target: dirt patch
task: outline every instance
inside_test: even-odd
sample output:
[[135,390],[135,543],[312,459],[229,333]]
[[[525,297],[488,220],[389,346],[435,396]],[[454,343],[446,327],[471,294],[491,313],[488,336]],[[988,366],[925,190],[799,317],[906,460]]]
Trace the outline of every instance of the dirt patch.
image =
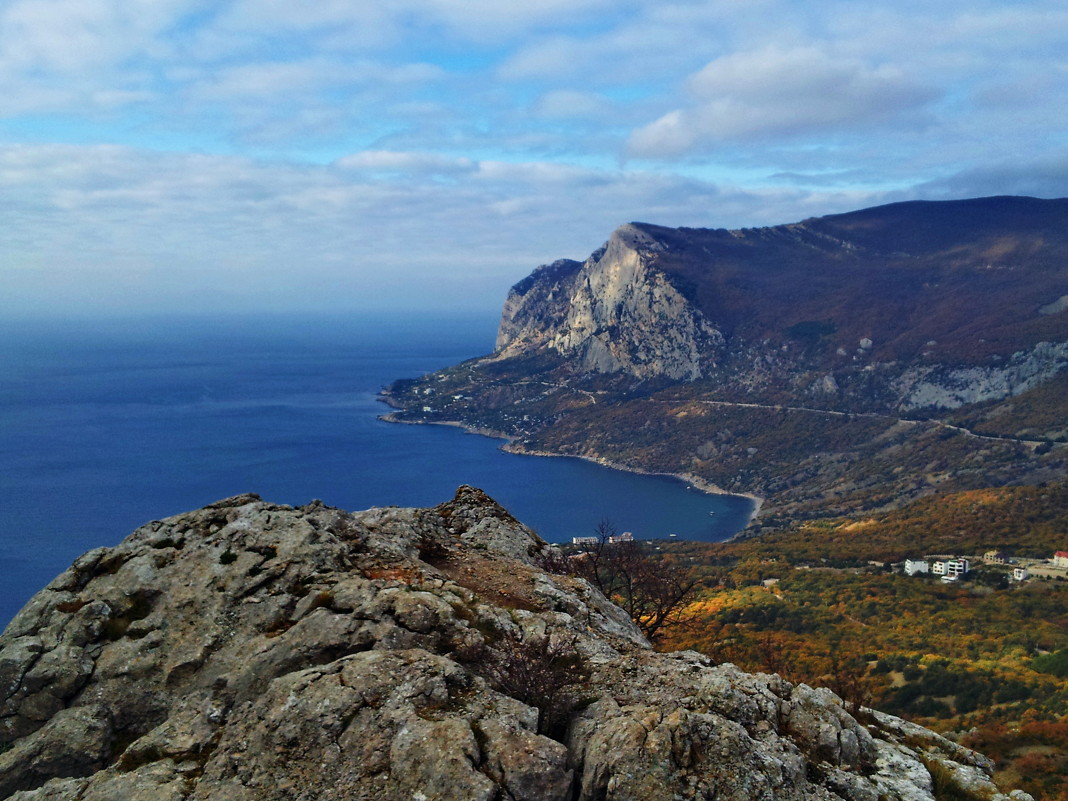
[[470,552],[454,553],[449,558],[436,564],[437,569],[448,578],[470,590],[490,602],[504,607],[534,611],[543,610],[545,605],[533,592],[535,571],[513,562],[502,562]]

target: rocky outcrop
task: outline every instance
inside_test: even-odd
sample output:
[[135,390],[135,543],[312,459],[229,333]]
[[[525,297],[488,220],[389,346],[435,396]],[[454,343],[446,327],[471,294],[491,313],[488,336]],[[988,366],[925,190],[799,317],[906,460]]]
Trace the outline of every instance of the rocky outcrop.
[[970,404],[1015,397],[1049,380],[1068,367],[1068,342],[1058,343],[1040,342],[1032,349],[1015,353],[1002,365],[981,367],[951,368],[928,366],[908,369],[895,383],[900,399],[900,408],[907,411],[923,408],[954,409]]
[[353,514],[314,503],[299,508],[271,505],[250,494],[141,527],[116,548],[92,550],[30,601],[0,639],[0,797],[25,801],[375,799],[518,801],[669,799],[932,799],[932,770],[950,778],[960,797],[999,799],[986,759],[916,726],[871,711],[851,715],[833,694],[766,675],[748,675],[694,653],[654,654],[629,620],[581,579],[546,571],[561,562],[553,550],[478,490],[462,486],[453,500],[433,509],[375,509]]
[[638,378],[661,376],[684,380],[700,378],[709,365],[714,365],[724,342],[722,334],[683,295],[664,274],[651,266],[653,256],[664,246],[637,225],[625,225],[614,231],[607,243],[584,263],[559,261],[540,269],[512,289],[505,303],[497,340],[497,358],[507,358],[544,346],[570,360],[577,371],[600,373],[622,372]]
[[[583,263],[571,260],[563,259],[538,268],[529,276],[512,287],[504,303],[495,348],[502,356],[518,354],[547,345],[551,335],[566,326],[570,303]],[[599,258],[603,250],[591,256],[591,260]]]

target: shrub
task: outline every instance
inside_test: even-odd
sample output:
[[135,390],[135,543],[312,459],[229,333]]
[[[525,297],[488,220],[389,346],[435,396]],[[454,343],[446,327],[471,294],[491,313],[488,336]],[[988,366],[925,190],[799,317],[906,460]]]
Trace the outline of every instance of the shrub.
[[538,732],[563,742],[571,715],[583,702],[582,691],[587,685],[590,670],[576,648],[576,636],[568,638],[545,636],[524,639],[521,635],[506,633],[495,644],[487,659],[477,668],[496,689],[538,710],[539,715]]
[[1062,649],[1053,653],[1040,656],[1033,659],[1030,666],[1037,672],[1049,674],[1060,677],[1068,677],[1068,649]]

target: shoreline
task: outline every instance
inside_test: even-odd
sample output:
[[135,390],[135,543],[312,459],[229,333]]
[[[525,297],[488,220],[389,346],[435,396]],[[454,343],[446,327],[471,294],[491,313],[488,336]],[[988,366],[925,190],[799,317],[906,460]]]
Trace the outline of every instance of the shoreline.
[[393,412],[377,415],[377,419],[390,423],[405,425],[434,425],[458,428],[467,433],[494,439],[500,439],[505,440],[505,445],[509,444],[513,438],[503,432],[491,429],[479,429],[457,421],[435,421],[398,419]]
[[[504,441],[500,450],[517,455],[526,455],[551,458],[575,458],[596,464],[607,468],[640,475],[668,477],[680,481],[702,493],[710,495],[727,495],[746,498],[753,503],[753,508],[742,532],[758,519],[764,503],[764,498],[749,493],[729,492],[715,484],[692,474],[654,471],[628,466],[600,457],[530,450],[516,444],[514,437],[498,430],[477,428],[458,421],[451,420],[443,421],[409,420],[397,419],[395,412],[388,412],[377,417],[385,422],[409,425],[437,425],[458,428],[466,433]],[[737,537],[740,532],[731,538]]]

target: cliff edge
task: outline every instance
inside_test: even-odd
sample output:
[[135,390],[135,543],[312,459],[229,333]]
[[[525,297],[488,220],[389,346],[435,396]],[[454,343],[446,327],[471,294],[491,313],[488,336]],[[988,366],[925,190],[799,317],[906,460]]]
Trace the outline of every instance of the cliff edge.
[[851,715],[831,692],[719,665],[696,653],[655,654],[626,616],[580,579],[551,572],[560,555],[479,490],[461,486],[453,500],[431,509],[382,508],[352,514],[314,502],[299,508],[274,505],[248,494],[143,526],[117,547],[90,551],[31,600],[0,637],[0,797],[26,801],[366,799],[517,801],[664,799],[883,799],[1004,798],[990,782],[990,761],[915,725],[867,709]]

